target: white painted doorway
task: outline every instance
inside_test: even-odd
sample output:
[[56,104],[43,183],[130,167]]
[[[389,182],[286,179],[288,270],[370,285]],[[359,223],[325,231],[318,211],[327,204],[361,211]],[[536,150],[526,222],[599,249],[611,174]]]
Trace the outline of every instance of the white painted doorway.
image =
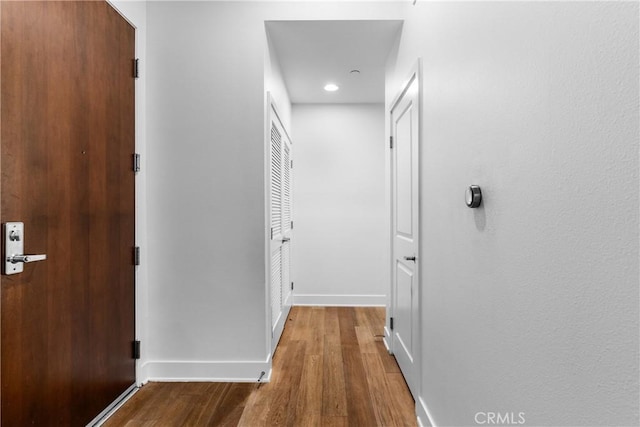
[[293,231],[291,190],[292,186],[292,143],[288,133],[281,120],[275,103],[270,95],[268,95],[269,111],[269,130],[268,134],[269,142],[269,193],[269,259],[270,273],[269,277],[271,324],[271,355],[275,350],[282,333],[291,305],[292,295],[292,284],[290,278],[291,252],[291,242]]
[[414,398],[418,399],[420,378],[420,326],[419,235],[419,152],[420,130],[420,99],[419,62],[406,81],[390,109],[391,151],[391,232],[391,259],[392,283],[391,290],[391,348]]

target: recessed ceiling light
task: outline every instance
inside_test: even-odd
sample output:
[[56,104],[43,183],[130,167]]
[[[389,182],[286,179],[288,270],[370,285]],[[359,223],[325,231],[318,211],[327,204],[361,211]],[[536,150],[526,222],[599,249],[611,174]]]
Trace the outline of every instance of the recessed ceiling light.
[[324,88],[325,91],[333,92],[338,90],[339,88],[336,84],[332,83],[329,83],[325,85]]

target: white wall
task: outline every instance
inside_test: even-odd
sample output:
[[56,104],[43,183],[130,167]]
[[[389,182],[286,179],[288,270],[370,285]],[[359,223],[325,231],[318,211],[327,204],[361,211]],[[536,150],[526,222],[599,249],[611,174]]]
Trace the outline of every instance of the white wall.
[[[291,133],[291,109],[292,107],[287,87],[284,80],[279,59],[276,53],[269,35],[268,24],[265,24],[265,36],[267,41],[266,45],[264,73],[265,79],[264,85],[265,91],[270,93],[272,98],[272,102],[275,103],[281,121],[288,133]],[[268,109],[265,109],[265,122],[269,127],[268,120]],[[265,92],[265,106],[267,101]],[[267,137],[268,143],[270,143],[270,139]]]
[[294,301],[296,305],[386,305],[388,289],[387,262],[385,247],[388,236],[385,205],[384,156],[386,147],[384,135],[384,106],[380,104],[293,104],[294,173],[293,190],[293,205],[295,218],[293,256],[295,291]]
[[141,154],[141,171],[136,174],[136,244],[142,248],[141,258],[143,262],[136,269],[136,338],[141,341],[141,358],[137,361],[136,370],[136,377],[139,384],[146,381],[146,374],[143,368],[147,357],[148,293],[148,284],[147,273],[148,265],[146,257],[147,241],[147,175],[146,160],[148,152],[146,138],[146,65],[147,1],[110,0],[111,4],[136,28],[136,57],[140,60],[139,77],[135,83],[135,90],[136,152]]
[[266,52],[265,21],[283,19],[396,19],[405,5],[392,3],[192,2],[148,2],[147,136],[153,149],[147,157],[148,179],[148,261],[149,265],[147,373],[149,379],[217,379],[256,380],[261,370],[269,370],[268,323],[266,309],[265,259],[264,154],[265,74]]
[[[638,412],[638,300],[638,216],[638,120],[638,2],[420,2],[406,16],[397,65],[389,70],[388,101],[418,56],[423,57],[424,97],[422,155],[422,241],[423,369],[419,415],[427,423],[425,402],[436,425],[474,425],[476,412],[525,413],[526,425],[639,425]],[[481,185],[484,196],[483,206],[473,211],[464,205],[463,194],[469,184]]]
[[150,379],[239,379],[248,374],[237,375],[228,367],[244,366],[256,380],[265,367],[264,242],[263,135],[264,26],[249,19],[239,19],[248,6],[201,2],[153,2],[148,4],[148,97],[149,137],[155,146],[149,157],[149,192],[150,324],[148,371]]

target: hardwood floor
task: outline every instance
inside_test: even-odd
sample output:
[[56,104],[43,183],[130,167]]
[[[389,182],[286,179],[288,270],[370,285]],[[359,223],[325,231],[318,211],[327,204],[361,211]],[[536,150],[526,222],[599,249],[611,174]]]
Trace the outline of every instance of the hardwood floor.
[[388,354],[382,342],[385,308],[318,307],[293,307],[274,358],[271,382],[258,385],[254,383],[148,383],[105,423],[106,427],[125,426],[245,426],[249,427],[270,426],[415,426],[414,402],[394,358]]

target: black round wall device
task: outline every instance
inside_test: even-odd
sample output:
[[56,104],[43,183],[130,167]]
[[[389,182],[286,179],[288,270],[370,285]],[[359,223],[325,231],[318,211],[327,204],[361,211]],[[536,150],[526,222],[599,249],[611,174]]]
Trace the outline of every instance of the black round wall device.
[[471,208],[475,208],[479,207],[482,201],[482,195],[480,187],[476,185],[470,185],[466,191],[465,196],[465,201],[467,206]]

